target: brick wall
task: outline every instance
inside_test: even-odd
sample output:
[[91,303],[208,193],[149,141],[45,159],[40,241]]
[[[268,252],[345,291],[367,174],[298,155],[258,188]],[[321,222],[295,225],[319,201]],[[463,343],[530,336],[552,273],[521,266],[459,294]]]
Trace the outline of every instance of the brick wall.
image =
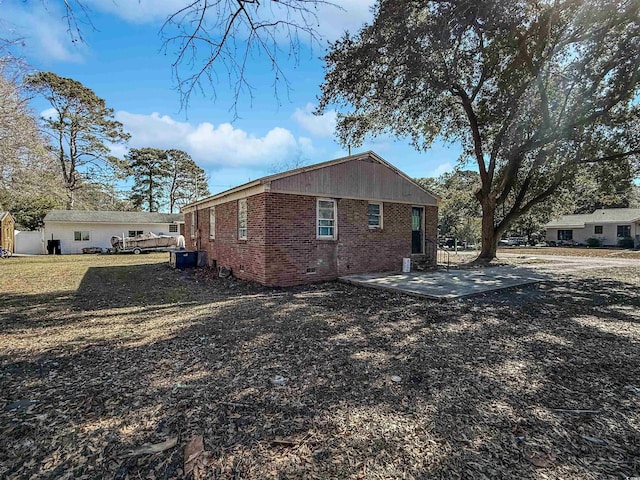
[[[270,193],[248,196],[248,237],[247,241],[237,240],[237,200],[216,206],[216,239],[209,239],[209,208],[199,211],[195,240],[189,237],[191,214],[185,215],[185,226],[187,247],[205,249],[210,264],[215,259],[217,266],[231,268],[234,276],[255,281],[272,286],[288,286],[334,279],[342,275],[371,272],[401,270],[402,258],[411,256],[411,204],[383,203],[383,229],[368,229],[368,201],[341,199],[337,201],[337,240],[316,239],[316,198],[310,196]],[[437,207],[428,205],[425,209],[426,236],[435,239],[437,234]]]
[[[368,224],[368,201],[339,199],[337,203],[338,219],[338,236],[336,240],[320,240],[316,238],[316,197],[282,194],[271,194],[267,197],[266,260],[266,283],[270,285],[293,285],[332,279],[348,274],[400,270],[403,258],[411,254],[411,205],[392,203],[383,203],[383,229],[369,229]],[[427,221],[426,234],[435,238],[437,231],[437,207],[428,207],[424,210]],[[307,269],[316,269],[308,274]]]
[[215,238],[211,240],[209,227],[210,217],[210,207],[198,211],[197,225],[195,239],[190,237],[190,231],[191,213],[186,213],[185,218],[185,225],[187,249],[207,250],[207,259],[210,266],[214,262],[219,267],[229,268],[235,277],[266,283],[265,272],[265,230],[264,223],[266,193],[247,197],[247,215],[248,223],[247,240],[238,240],[237,213],[238,201],[232,201],[215,206],[216,223],[215,228]]

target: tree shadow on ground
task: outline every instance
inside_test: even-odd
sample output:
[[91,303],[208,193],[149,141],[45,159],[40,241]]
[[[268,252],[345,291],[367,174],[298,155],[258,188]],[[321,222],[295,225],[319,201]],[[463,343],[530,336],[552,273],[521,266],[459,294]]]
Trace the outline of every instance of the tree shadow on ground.
[[[94,288],[110,279],[110,272],[95,271],[82,282],[74,297],[39,297],[38,321],[30,326],[19,318],[19,328],[7,332],[14,339],[13,350],[0,354],[2,403],[31,398],[39,402],[21,411],[1,411],[0,464],[5,465],[2,476],[95,476],[123,478],[182,476],[182,448],[192,435],[202,434],[212,462],[206,473],[212,478],[534,478],[541,474],[558,478],[596,478],[637,475],[640,438],[637,422],[638,397],[627,386],[640,386],[638,312],[640,297],[636,285],[600,280],[562,281],[443,304],[396,294],[331,283],[288,289],[267,289],[242,282],[208,281],[177,277],[173,283],[158,282],[148,296],[111,296]],[[135,271],[115,270],[113,287],[122,292],[144,292],[140,280],[165,271],[141,269]],[[52,337],[35,346],[22,343],[42,334],[43,325],[66,312],[81,319],[66,330],[56,323]],[[125,456],[144,443],[158,443],[177,436],[177,447],[154,455]],[[563,413],[553,409],[596,410],[597,414]],[[185,285],[184,302],[170,299]]]

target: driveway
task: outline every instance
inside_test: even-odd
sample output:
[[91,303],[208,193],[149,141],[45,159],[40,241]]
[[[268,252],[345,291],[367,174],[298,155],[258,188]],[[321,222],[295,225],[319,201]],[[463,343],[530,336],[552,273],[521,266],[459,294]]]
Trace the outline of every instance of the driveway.
[[577,270],[602,269],[632,267],[640,267],[640,258],[636,259],[605,257],[588,257],[534,254],[503,253],[499,251],[498,259],[522,259],[525,263],[527,268],[540,272],[559,273],[570,273]]

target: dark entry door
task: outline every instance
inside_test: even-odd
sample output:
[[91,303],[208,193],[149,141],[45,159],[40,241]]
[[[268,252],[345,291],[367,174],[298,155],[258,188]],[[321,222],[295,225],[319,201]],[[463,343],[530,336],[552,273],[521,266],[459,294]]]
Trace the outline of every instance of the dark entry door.
[[422,213],[423,209],[420,207],[412,207],[412,254],[421,254],[423,251],[423,228]]

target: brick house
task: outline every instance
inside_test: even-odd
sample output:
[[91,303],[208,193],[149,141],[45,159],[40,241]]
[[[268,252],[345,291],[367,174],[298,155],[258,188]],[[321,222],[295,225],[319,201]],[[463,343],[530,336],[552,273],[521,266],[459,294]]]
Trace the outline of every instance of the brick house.
[[401,270],[402,258],[412,258],[414,262],[435,263],[435,243],[437,232],[437,197],[419,186],[412,179],[371,151],[261,178],[185,206],[185,235],[188,248],[206,251],[209,265],[231,269],[234,276],[270,286],[288,286],[333,279],[346,274]]

